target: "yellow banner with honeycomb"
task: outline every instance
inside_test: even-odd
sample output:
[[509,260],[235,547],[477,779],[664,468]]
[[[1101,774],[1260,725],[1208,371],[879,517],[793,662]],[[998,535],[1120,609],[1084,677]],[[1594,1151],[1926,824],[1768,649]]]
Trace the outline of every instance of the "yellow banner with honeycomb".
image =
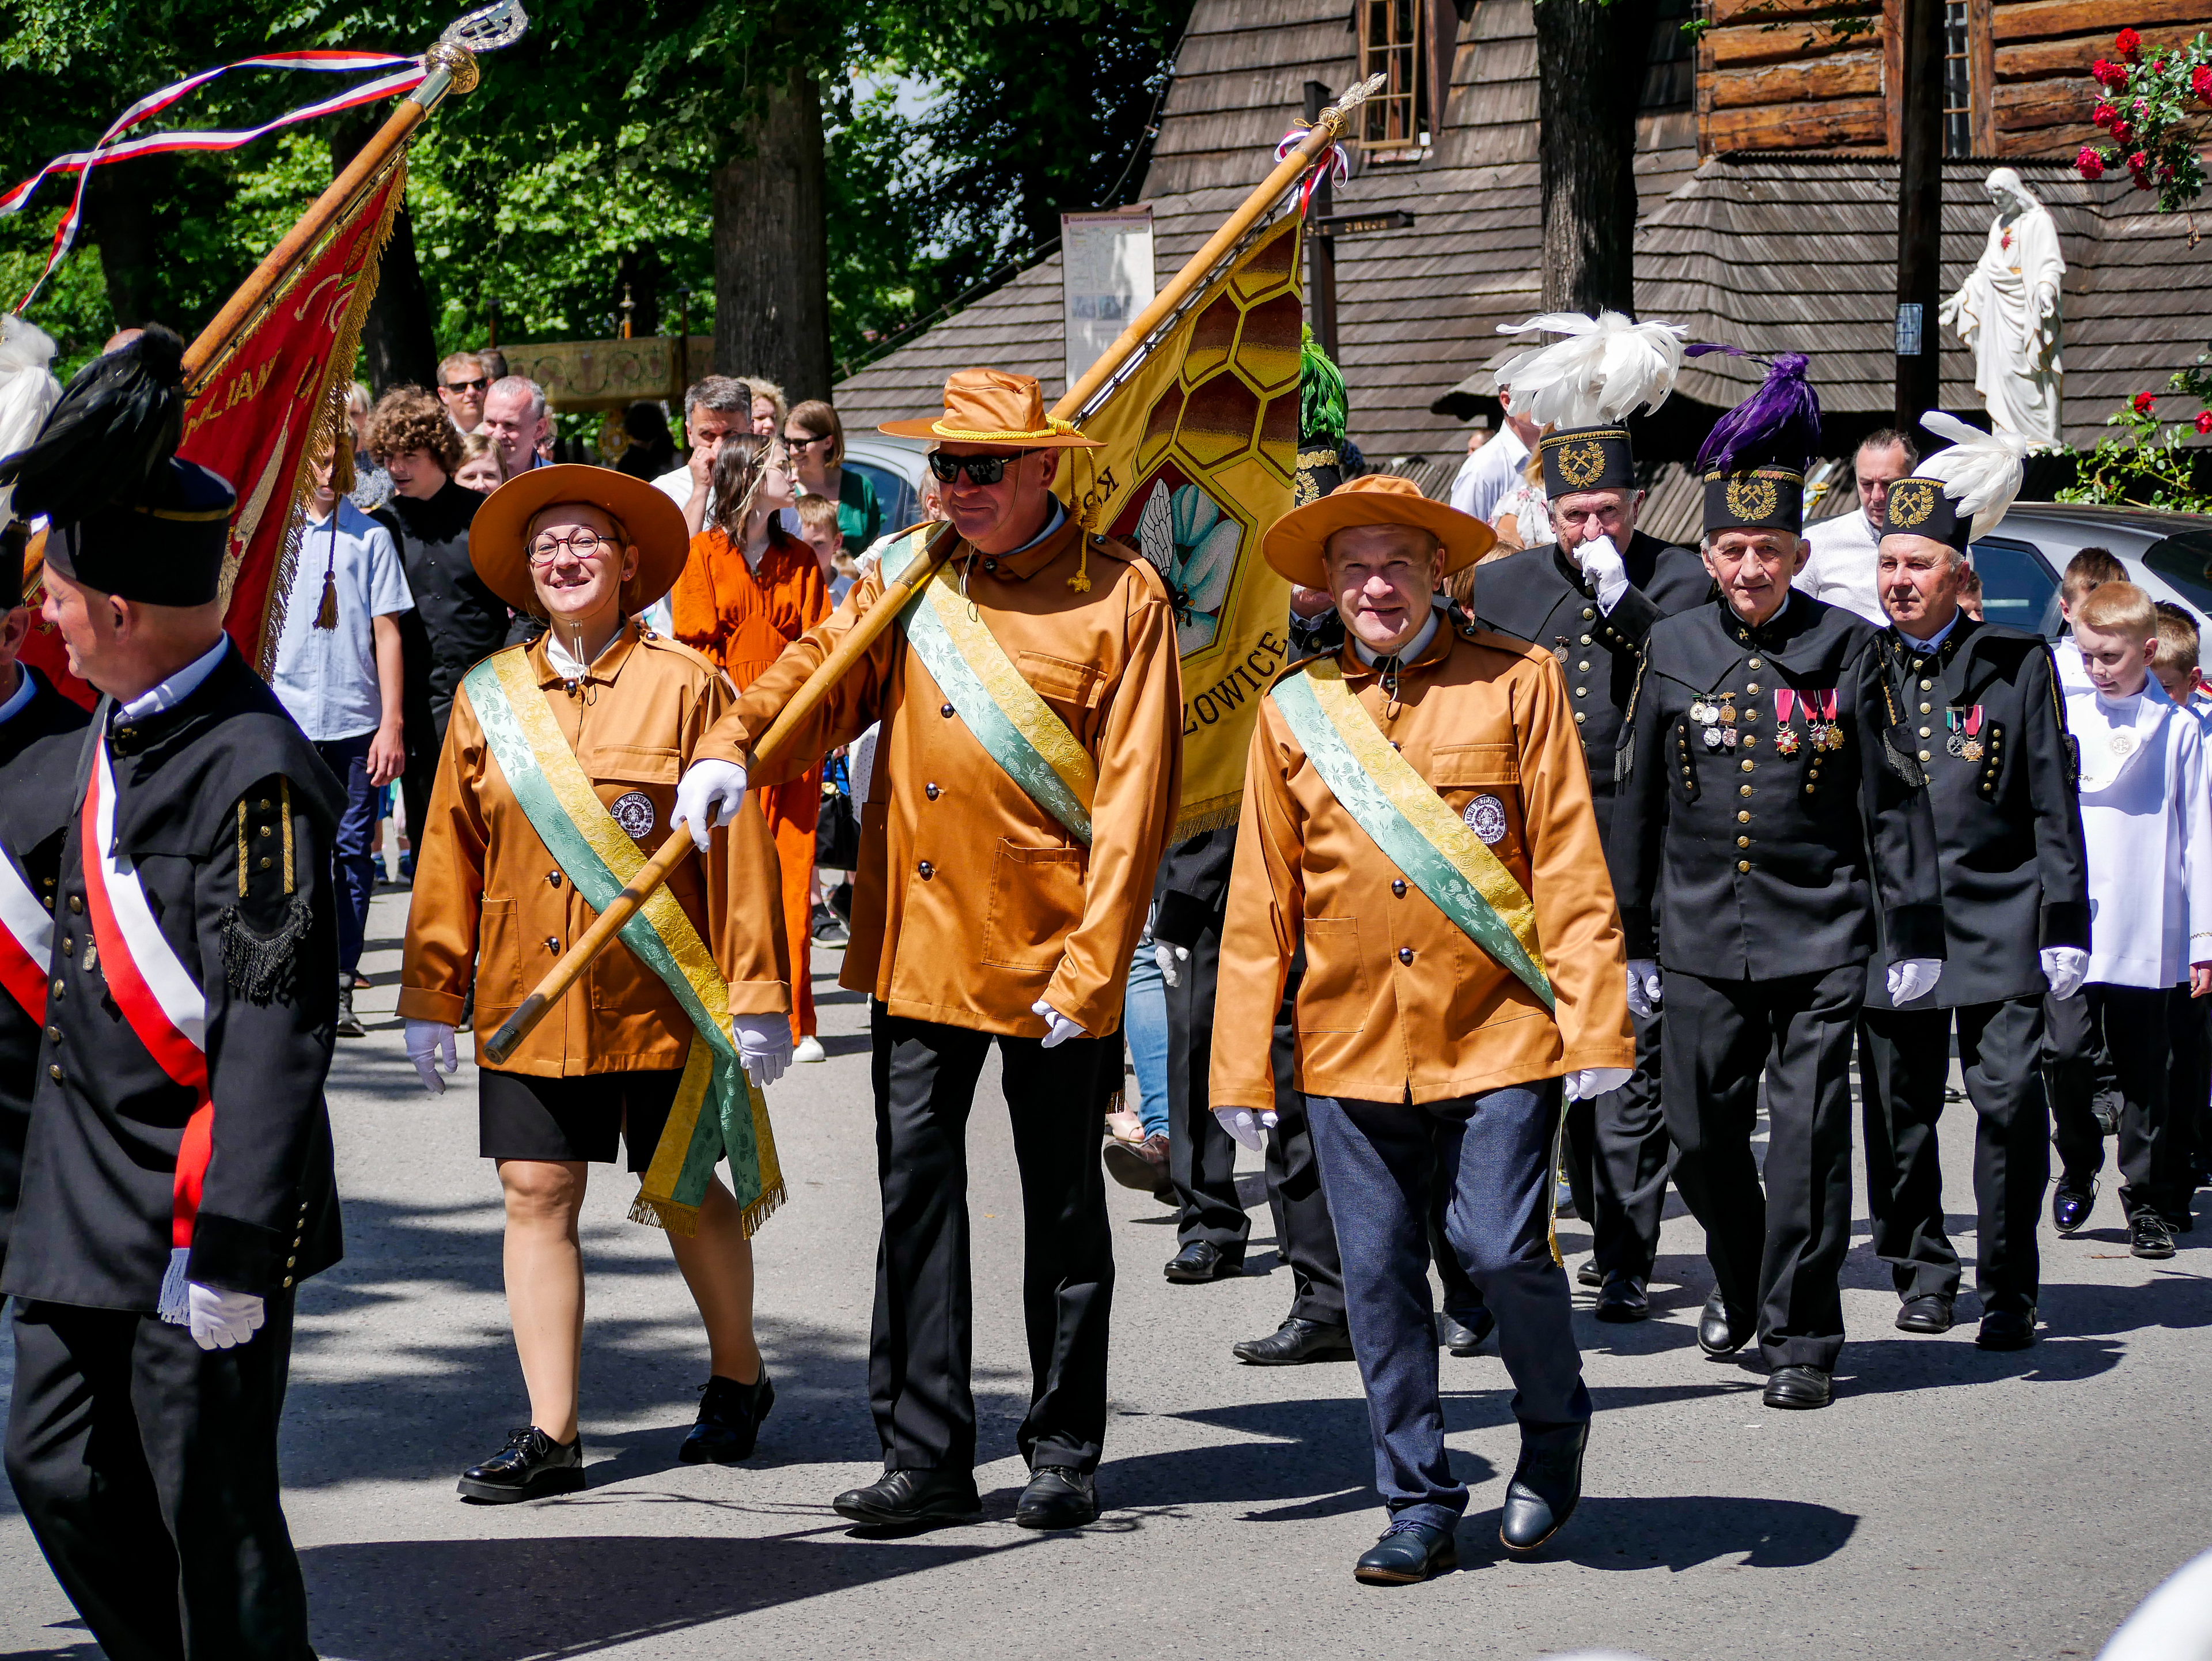
[[1241,806],[1247,751],[1259,701],[1289,657],[1287,583],[1266,565],[1259,550],[1265,530],[1291,508],[1299,430],[1302,301],[1297,216],[1287,216],[1222,269],[1173,329],[1080,427],[1104,448],[1066,452],[1056,487],[1080,519],[1139,552],[1158,572],[1175,606],[1183,691],[1182,800],[1173,840],[1235,824]]

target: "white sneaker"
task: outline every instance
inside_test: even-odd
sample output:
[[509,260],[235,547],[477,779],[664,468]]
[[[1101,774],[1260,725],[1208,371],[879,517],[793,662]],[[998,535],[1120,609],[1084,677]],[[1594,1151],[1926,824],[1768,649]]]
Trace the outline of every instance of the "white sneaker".
[[809,1035],[800,1037],[793,1050],[793,1059],[794,1062],[821,1062],[826,1061],[826,1052],[816,1036]]

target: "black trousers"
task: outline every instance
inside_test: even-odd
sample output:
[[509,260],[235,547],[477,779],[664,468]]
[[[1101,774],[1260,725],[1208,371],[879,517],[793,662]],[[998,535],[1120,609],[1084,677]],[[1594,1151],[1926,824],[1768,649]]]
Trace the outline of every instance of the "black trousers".
[[2093,1110],[2101,1104],[2116,1121],[2120,1109],[2120,1093],[2112,1058],[2106,1049],[2100,1023],[2094,1019],[2086,989],[2063,1001],[2045,995],[2043,1067],[2056,1144],[2085,1146],[2100,1136]]
[[2212,999],[2192,999],[2185,984],[2169,992],[2169,1032],[2172,1059],[2167,1158],[2172,1187],[2170,1202],[2180,1215],[2187,1214],[2209,1144],[2203,1140],[2212,1094]]
[[2036,1232],[2049,1171],[2048,1114],[2040,1068],[2044,999],[2034,996],[1943,1010],[1865,1010],[1860,1029],[1863,1139],[1874,1250],[1891,1268],[1899,1297],[1955,1296],[1962,1279],[1960,1261],[1946,1232],[1937,1131],[1948,1075],[1950,1040],[1954,1015],[1963,1081],[1977,1115],[1973,1183],[1977,1208],[1976,1288],[1985,1311],[2032,1311],[2039,1293],[2039,1263]]
[[[1756,1315],[1760,1354],[1770,1367],[1807,1364],[1832,1371],[1844,1340],[1838,1277],[1851,1238],[1850,1059],[1868,970],[1863,961],[1806,976],[1715,982],[1675,969],[1666,975],[1662,1013],[1667,1062],[1662,1092],[1667,1127],[1676,1146],[1674,1183],[1705,1230],[1717,1287],[1732,1317]],[[1764,1071],[1771,1133],[1763,1175],[1752,1151]]]
[[[2172,1089],[2172,990],[2091,983],[2076,995],[2082,1017],[2112,1066],[2120,1100],[2117,1147],[2123,1205],[2129,1217],[2142,1204],[2175,1215],[2187,1208],[2191,1190],[2169,1129]],[[2054,1056],[2051,1074],[2055,1142],[2062,1164],[2061,1183],[2087,1191],[2104,1164],[2103,1140],[2088,1108],[2095,1078],[2089,1064]]]
[[869,1371],[872,1408],[888,1469],[970,1469],[976,1462],[975,1415],[971,1387],[973,1310],[965,1138],[976,1084],[991,1045],[998,1044],[1023,1196],[1025,1245],[1023,1303],[1033,1384],[1018,1445],[1029,1463],[1095,1469],[1102,1454],[1114,1261],[1098,1150],[1097,1084],[1102,1068],[1120,1065],[1121,1040],[1077,1037],[1047,1050],[1039,1039],[999,1036],[892,1015],[879,1001],[872,1004],[872,1073],[883,1218]]
[[268,1299],[265,1323],[245,1346],[204,1353],[185,1329],[147,1315],[19,1300],[14,1321],[16,1366],[4,1461],[17,1498],[56,1578],[111,1661],[311,1661],[304,1583],[280,1504],[276,1433],[289,1368],[294,1306],[290,1293]]
[[[1210,1098],[1211,1039],[1218,967],[1218,936],[1210,929],[1203,932],[1179,973],[1180,984],[1165,988],[1169,1022],[1170,1174],[1180,1204],[1178,1246],[1206,1241],[1231,1258],[1242,1258],[1249,1238],[1249,1220],[1237,1196],[1234,1177],[1237,1145],[1212,1114]],[[1271,1055],[1278,1124],[1268,1133],[1265,1171],[1270,1210],[1281,1255],[1291,1269],[1294,1293],[1290,1316],[1334,1326],[1346,1323],[1343,1282],[1335,1237],[1312,1143],[1305,1099],[1296,1086],[1292,1002],[1288,997],[1276,1016]]]
[[1634,1071],[1624,1085],[1594,1099],[1570,1104],[1565,1115],[1567,1177],[1577,1215],[1591,1225],[1595,1264],[1602,1275],[1623,1272],[1648,1281],[1656,1260],[1673,1146],[1662,1107],[1661,1018],[1656,1013],[1649,1019],[1631,1015],[1636,1043]]

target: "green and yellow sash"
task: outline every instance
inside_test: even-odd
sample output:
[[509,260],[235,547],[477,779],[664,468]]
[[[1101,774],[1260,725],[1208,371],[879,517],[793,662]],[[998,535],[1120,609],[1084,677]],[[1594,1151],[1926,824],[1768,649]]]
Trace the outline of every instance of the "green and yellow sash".
[[[900,618],[909,642],[971,733],[1016,784],[1078,840],[1088,845],[1097,782],[1096,766],[1080,742],[1024,678],[961,589],[948,563],[909,599]],[[933,527],[925,525],[885,551],[882,563],[885,581],[896,579],[919,553]]]
[[[764,1100],[744,1074],[728,1024],[728,989],[705,943],[669,888],[663,885],[620,931],[621,940],[669,988],[696,1029],[676,1099],[629,1218],[685,1236],[695,1234],[699,1207],[719,1161],[726,1159],[747,1236],[781,1203],[786,1194]],[[495,760],[536,832],[587,904],[603,910],[645,865],[645,855],[610,815],[562,735],[528,666],[525,648],[499,651],[471,669],[461,684]]]
[[1555,997],[1544,965],[1533,904],[1519,881],[1381,733],[1344,680],[1340,666],[1334,659],[1318,659],[1279,681],[1269,695],[1332,794],[1392,862],[1468,937],[1553,1007]]

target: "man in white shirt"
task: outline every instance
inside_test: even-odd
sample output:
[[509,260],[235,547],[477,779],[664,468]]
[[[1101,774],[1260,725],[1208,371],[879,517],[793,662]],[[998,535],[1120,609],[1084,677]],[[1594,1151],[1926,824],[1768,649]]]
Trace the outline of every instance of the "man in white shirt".
[[526,376],[508,375],[494,383],[483,401],[482,429],[498,448],[506,478],[512,478],[522,472],[547,464],[539,453],[540,443],[550,429],[547,396],[542,386]]
[[[1508,410],[1498,435],[1469,453],[1449,488],[1449,503],[1455,508],[1486,522],[1499,500],[1510,490],[1535,447],[1541,432],[1536,423]],[[1508,390],[1500,386],[1501,397]]]
[[312,480],[306,524],[270,679],[271,688],[347,792],[334,848],[339,957],[337,1031],[341,1037],[366,1037],[350,1001],[374,881],[369,844],[374,831],[375,793],[403,771],[403,648],[398,618],[415,605],[391,533],[350,502],[351,457],[326,451],[309,462]]
[[1853,457],[1860,509],[1819,521],[1807,527],[1804,538],[1809,553],[1792,587],[1864,618],[1880,630],[1890,623],[1879,598],[1876,571],[1881,527],[1889,484],[1910,475],[1919,460],[1917,447],[1905,434],[1887,428],[1868,435]]

